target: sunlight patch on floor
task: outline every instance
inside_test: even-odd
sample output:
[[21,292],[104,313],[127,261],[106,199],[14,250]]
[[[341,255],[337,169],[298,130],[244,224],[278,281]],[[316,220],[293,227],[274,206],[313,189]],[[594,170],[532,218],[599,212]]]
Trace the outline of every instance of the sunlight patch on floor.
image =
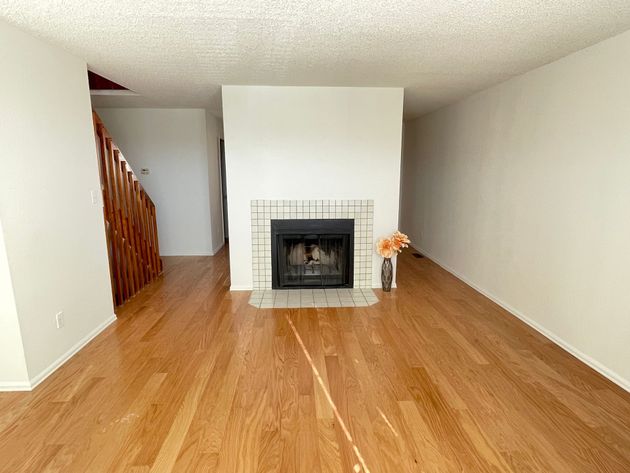
[[338,422],[348,441],[351,445],[359,463],[354,466],[354,470],[358,473],[363,468],[364,473],[370,473],[370,471],[366,464],[364,459],[358,448],[354,442],[352,437],[335,404],[327,388],[316,367],[310,354],[298,332],[295,326],[287,314],[284,315],[291,329],[307,360],[311,367],[317,381],[324,393],[328,403],[330,406]]

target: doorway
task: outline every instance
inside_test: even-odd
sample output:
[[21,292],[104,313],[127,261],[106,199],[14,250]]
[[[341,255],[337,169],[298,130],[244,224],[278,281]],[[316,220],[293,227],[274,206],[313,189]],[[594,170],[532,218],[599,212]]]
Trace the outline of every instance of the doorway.
[[223,218],[223,222],[224,238],[226,243],[230,242],[229,241],[229,232],[228,217],[227,194],[226,174],[225,155],[225,150],[224,139],[219,139],[220,149],[220,162],[221,184],[222,200]]

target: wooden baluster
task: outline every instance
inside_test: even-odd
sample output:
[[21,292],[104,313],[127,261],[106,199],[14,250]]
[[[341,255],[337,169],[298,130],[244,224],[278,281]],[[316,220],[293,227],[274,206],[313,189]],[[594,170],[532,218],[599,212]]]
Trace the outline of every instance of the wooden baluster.
[[112,243],[113,249],[112,253],[113,257],[112,266],[115,268],[114,275],[116,286],[117,299],[121,305],[124,301],[124,296],[121,267],[123,262],[120,260],[118,238],[120,233],[116,223],[116,219],[114,199],[115,189],[113,185],[113,177],[112,173],[113,165],[113,147],[112,143],[105,134],[103,128],[103,138],[105,145],[106,154],[105,167],[105,174],[107,177],[106,187],[107,193],[107,219],[109,223],[110,232],[112,237]]
[[155,206],[154,204],[152,208],[153,214],[155,233],[155,234],[156,257],[158,261],[158,270],[160,274],[161,274],[163,270],[161,256],[160,258],[159,243],[158,233],[157,218],[157,211]]
[[126,269],[126,258],[124,250],[124,243],[123,238],[121,233],[116,233],[116,251],[119,264],[119,273],[121,277],[121,283],[120,288],[122,303],[129,299],[129,291],[127,282]]
[[152,227],[150,211],[150,199],[147,193],[143,191],[142,197],[144,221],[145,221],[145,235],[151,272],[153,279],[157,278],[159,274],[157,266],[157,261],[155,257],[154,247],[152,240]]
[[143,195],[143,211],[145,216],[146,234],[146,238],[147,244],[149,251],[149,259],[151,267],[152,277],[154,278],[158,275],[156,263],[154,256],[154,250],[153,243],[151,237],[152,233],[151,226],[151,221],[150,217],[148,196],[145,192]]
[[128,179],[128,183],[130,203],[134,231],[133,235],[137,261],[137,272],[141,287],[144,287],[147,283],[143,266],[142,259],[141,232],[139,222],[137,201],[135,193],[136,189],[134,176],[132,171],[128,171],[127,175]]
[[139,233],[140,250],[142,257],[143,273],[147,284],[153,281],[149,270],[148,256],[145,237],[143,216],[142,207],[141,194],[142,188],[138,180],[134,178],[134,186],[135,200],[137,214]]
[[158,253],[156,249],[155,239],[156,231],[155,224],[155,220],[153,216],[153,209],[154,207],[152,201],[147,197],[147,207],[149,227],[149,240],[151,245],[152,251],[152,257],[154,268],[155,273],[157,276],[160,272],[158,260]]
[[116,184],[118,192],[118,200],[119,210],[118,215],[120,224],[121,248],[122,260],[124,264],[124,273],[125,283],[127,290],[126,300],[130,299],[135,293],[135,289],[133,283],[131,257],[128,246],[128,226],[125,212],[124,189],[122,185],[121,161],[118,149],[116,153],[117,161],[115,162],[116,168]]
[[155,206],[152,201],[150,206],[152,226],[153,233],[152,237],[154,244],[154,251],[156,259],[156,267],[159,275],[162,271],[162,265],[160,256],[159,251],[158,237],[157,218],[156,210]]
[[123,249],[124,248],[123,241],[122,220],[120,206],[118,197],[120,192],[117,185],[117,177],[118,167],[117,162],[114,158],[114,145],[110,137],[108,137],[109,148],[110,152],[110,158],[108,161],[112,202],[112,206],[111,221],[116,234],[116,240],[118,271],[119,290],[122,302],[123,304],[129,297],[129,291],[127,283],[125,259]]
[[123,304],[129,297],[129,292],[126,275],[126,271],[125,256],[123,250],[124,246],[123,241],[122,220],[120,207],[118,183],[117,177],[118,171],[117,156],[114,152],[114,144],[109,136],[107,140],[109,152],[108,164],[109,168],[108,174],[110,177],[110,187],[112,199],[112,212],[110,217],[116,236],[115,240],[116,244],[117,266],[118,285],[121,300]]
[[152,264],[150,254],[150,249],[149,242],[147,236],[147,228],[146,215],[144,194],[144,190],[140,184],[138,184],[139,188],[138,198],[139,200],[139,213],[141,226],[142,242],[144,250],[146,269],[147,267],[148,280],[152,282],[154,275],[152,269]]
[[126,301],[133,295],[133,289],[130,274],[130,256],[127,250],[127,230],[126,221],[124,217],[123,205],[123,199],[122,182],[120,168],[119,150],[114,149],[114,179],[116,190],[116,216],[120,232],[119,234],[121,245],[120,251],[121,255],[123,279],[125,296]]
[[153,233],[152,226],[152,221],[151,217],[150,208],[151,204],[147,194],[145,192],[143,196],[144,204],[144,209],[146,225],[146,233],[147,243],[149,247],[152,272],[154,279],[159,273],[157,265],[157,261],[155,257],[155,250],[152,238]]
[[116,181],[116,166],[114,160],[114,146],[110,137],[104,135],[105,139],[107,154],[107,158],[106,162],[107,168],[107,174],[109,178],[110,204],[110,213],[109,217],[112,230],[114,246],[114,255],[116,266],[116,276],[118,296],[122,304],[126,299],[126,290],[124,272],[124,263],[120,249],[121,227],[119,221],[118,205]]
[[138,180],[134,180],[134,192],[135,192],[138,221],[140,244],[141,248],[143,265],[143,272],[145,275],[145,279],[148,283],[152,281],[152,277],[150,272],[149,265],[144,219],[143,205],[142,200],[142,189]]
[[132,292],[132,297],[139,289],[139,285],[136,270],[136,259],[133,245],[132,228],[130,218],[126,174],[127,176],[126,163],[124,160],[120,160],[120,178],[122,193],[121,206],[123,210],[125,239],[127,248],[129,265],[129,273]]
[[139,241],[139,227],[137,219],[137,211],[133,184],[134,180],[132,171],[128,169],[126,174],[130,216],[130,220],[132,227],[132,245],[133,245],[136,257],[136,272],[140,288],[144,287],[146,283],[142,269],[141,248]]
[[137,272],[137,264],[134,245],[134,228],[133,224],[132,213],[129,201],[128,177],[127,162],[121,159],[121,177],[123,181],[123,195],[126,219],[128,231],[128,238],[127,242],[131,256],[131,272],[134,289],[134,295],[139,291],[140,287],[139,278]]
[[110,276],[113,293],[114,304],[118,305],[122,303],[119,290],[117,288],[117,261],[115,248],[114,231],[111,222],[111,207],[109,185],[108,167],[107,165],[108,153],[103,126],[95,122],[96,133],[98,145],[98,152],[100,164],[100,168],[101,186],[103,202],[103,211],[105,222],[107,248],[108,252],[110,267]]

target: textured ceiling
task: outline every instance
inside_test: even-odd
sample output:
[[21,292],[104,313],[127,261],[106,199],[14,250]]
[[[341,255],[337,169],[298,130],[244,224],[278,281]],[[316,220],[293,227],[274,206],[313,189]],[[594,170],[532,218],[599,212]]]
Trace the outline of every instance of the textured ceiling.
[[224,84],[355,86],[405,86],[405,117],[418,116],[503,80],[549,62],[630,28],[630,0],[379,0],[329,1],[307,0],[218,0],[194,1],[160,0],[131,1],[109,0],[90,1],[82,0],[0,0],[0,17],[85,59],[94,71],[139,93],[137,97],[97,97],[101,106],[205,106],[220,114],[220,86]]

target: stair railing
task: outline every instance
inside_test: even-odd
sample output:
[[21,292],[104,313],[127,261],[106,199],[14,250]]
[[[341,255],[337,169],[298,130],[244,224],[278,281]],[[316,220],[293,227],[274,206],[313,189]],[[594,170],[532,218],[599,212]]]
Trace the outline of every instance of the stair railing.
[[114,302],[116,306],[122,305],[160,275],[163,269],[159,251],[156,212],[155,206],[118,148],[98,115],[93,111],[94,125],[101,180],[101,185],[109,262]]

